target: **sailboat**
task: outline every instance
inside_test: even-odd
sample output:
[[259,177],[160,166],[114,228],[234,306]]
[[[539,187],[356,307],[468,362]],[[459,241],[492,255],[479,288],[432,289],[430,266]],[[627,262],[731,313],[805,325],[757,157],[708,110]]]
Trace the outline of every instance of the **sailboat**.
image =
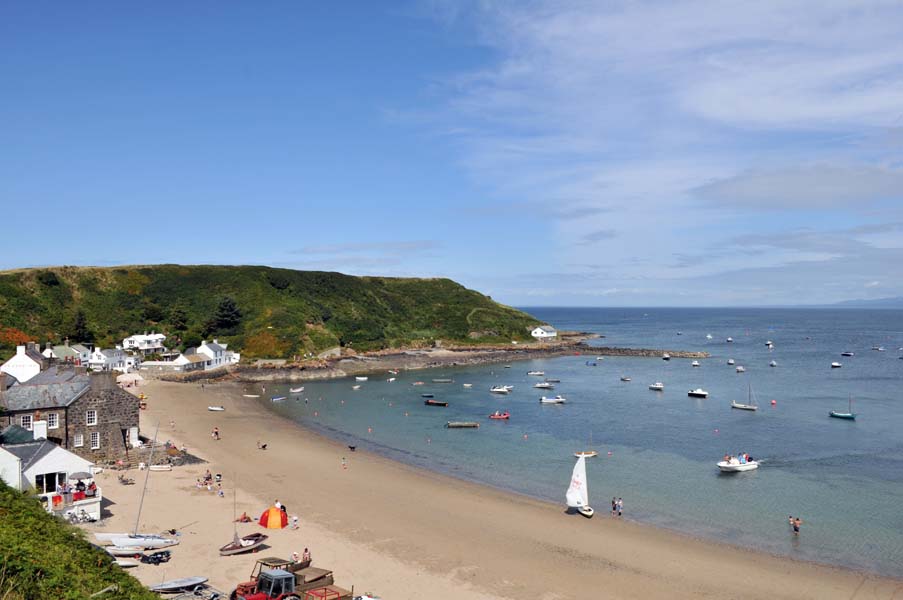
[[835,418],[850,420],[856,420],[856,414],[852,412],[852,397],[850,393],[849,400],[848,412],[832,411],[829,412],[829,416]]
[[752,395],[751,388],[751,384],[748,387],[748,403],[746,404],[739,403],[732,400],[731,404],[731,408],[750,411],[757,411],[758,407]]
[[585,464],[585,457],[579,456],[575,465],[569,486],[566,492],[566,500],[568,508],[575,508],[582,515],[588,518],[592,518],[594,511],[588,501],[588,489]]
[[263,543],[268,539],[267,535],[257,532],[241,537],[237,535],[237,524],[238,520],[235,515],[237,514],[237,490],[233,490],[233,528],[234,532],[232,541],[220,547],[218,552],[222,556],[228,556],[252,551],[256,552]]
[[591,449],[593,446],[592,438],[592,434],[590,431],[589,440],[589,445],[588,443],[589,450],[579,451],[574,452],[574,456],[578,458],[582,457],[589,458],[598,456],[598,452]]

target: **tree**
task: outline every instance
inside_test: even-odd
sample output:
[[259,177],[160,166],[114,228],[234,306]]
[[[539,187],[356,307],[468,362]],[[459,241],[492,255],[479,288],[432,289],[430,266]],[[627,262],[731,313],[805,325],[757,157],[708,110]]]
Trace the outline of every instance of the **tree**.
[[234,299],[228,296],[224,296],[221,300],[213,316],[207,323],[206,329],[208,333],[218,333],[216,332],[228,333],[233,332],[241,322],[242,314]]
[[93,343],[95,338],[93,332],[89,329],[86,316],[82,310],[78,310],[76,314],[71,337],[77,342],[82,343]]
[[188,314],[186,308],[182,305],[174,305],[171,309],[169,315],[169,323],[175,331],[184,331],[187,329],[188,319]]

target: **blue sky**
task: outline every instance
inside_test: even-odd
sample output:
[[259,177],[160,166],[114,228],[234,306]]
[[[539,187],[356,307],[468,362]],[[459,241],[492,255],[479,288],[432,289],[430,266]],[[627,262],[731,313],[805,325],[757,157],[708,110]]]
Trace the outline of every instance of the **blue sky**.
[[62,264],[241,263],[383,275],[450,277],[512,305],[729,305],[808,303],[903,295],[903,6],[898,2],[433,2],[81,3],[5,2],[0,5],[0,188],[4,229],[0,242],[0,268]]

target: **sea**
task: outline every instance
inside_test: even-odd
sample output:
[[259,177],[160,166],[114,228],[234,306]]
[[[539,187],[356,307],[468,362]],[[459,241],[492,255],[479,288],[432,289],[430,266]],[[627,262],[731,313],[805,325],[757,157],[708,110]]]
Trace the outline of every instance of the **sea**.
[[[903,359],[903,310],[814,309],[550,308],[522,309],[560,329],[602,334],[592,345],[708,352],[696,368],[690,359],[572,356],[404,372],[371,374],[366,382],[349,379],[305,383],[302,394],[290,395],[287,386],[268,387],[266,396],[288,395],[286,401],[266,402],[274,411],[337,440],[412,465],[563,505],[577,450],[596,449],[600,455],[587,461],[590,500],[600,518],[607,518],[612,497],[623,498],[626,519],[793,558],[903,577]],[[723,475],[715,465],[725,454],[749,453],[762,463],[757,471]],[[526,375],[532,369],[561,380],[551,392],[532,388],[542,377]],[[829,418],[829,410],[847,411],[851,399],[856,421]],[[479,421],[479,429],[446,429],[446,421]],[[559,394],[568,399],[564,405],[540,405],[539,396]],[[749,398],[759,405],[755,413],[730,408],[732,399],[746,404]],[[803,519],[801,535],[794,537],[787,523],[790,515]],[[447,408],[424,406],[423,393],[449,403]],[[491,385],[514,385],[511,395],[490,394]],[[493,421],[487,415],[497,410],[511,411],[510,421]],[[707,399],[688,398],[688,390],[701,387],[710,392]],[[665,384],[662,393],[648,389],[653,381]]]

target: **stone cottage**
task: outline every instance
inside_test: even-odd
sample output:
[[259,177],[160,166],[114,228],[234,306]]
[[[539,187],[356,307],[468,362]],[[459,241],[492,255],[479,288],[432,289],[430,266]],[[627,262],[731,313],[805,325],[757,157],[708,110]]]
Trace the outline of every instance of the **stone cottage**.
[[87,374],[84,368],[66,365],[56,365],[40,373],[28,381],[0,390],[0,429],[15,424],[31,432],[36,425],[47,430],[47,439],[94,463],[127,458],[130,449],[138,445],[139,402],[137,398],[119,388],[112,372]]

